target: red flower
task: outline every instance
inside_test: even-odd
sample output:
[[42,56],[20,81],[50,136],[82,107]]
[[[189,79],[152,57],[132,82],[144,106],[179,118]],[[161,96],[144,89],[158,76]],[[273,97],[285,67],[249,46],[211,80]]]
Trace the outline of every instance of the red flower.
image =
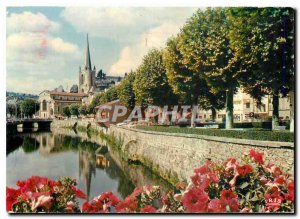
[[142,208],[140,210],[141,213],[156,213],[157,209],[151,206],[151,205],[147,205]]
[[246,164],[242,166],[237,166],[236,169],[239,175],[243,177],[247,174],[250,173],[252,173],[253,172],[252,167],[251,165],[247,164]]
[[264,164],[264,153],[262,152],[263,153],[255,152],[252,148],[249,153],[250,156],[253,160],[254,158],[254,161],[262,165]]
[[231,212],[237,212],[239,210],[239,206],[238,197],[235,193],[230,190],[225,190],[221,191],[221,196],[220,200],[225,207],[227,206],[229,207]]
[[207,206],[209,198],[206,192],[204,192],[204,190],[197,188],[193,188],[184,194],[184,195],[182,199],[182,202],[184,206],[187,210],[189,212],[206,212],[207,210]]
[[98,201],[102,202],[102,203],[107,205],[110,206],[116,206],[120,201],[120,199],[111,192],[105,192],[103,193],[102,193],[100,197],[99,196]]
[[127,213],[134,212],[136,209],[138,205],[138,201],[136,200],[137,199],[129,196],[127,197],[126,197],[124,201],[120,202],[116,207],[117,208],[115,208],[117,212],[122,213]]
[[276,193],[272,193],[274,194],[265,194],[265,198],[266,206],[268,210],[268,211],[272,211],[274,212],[280,209],[280,207],[283,201],[283,198],[279,195]]
[[293,181],[289,183],[288,186],[288,193],[286,194],[284,194],[286,200],[291,201],[293,202],[294,200],[294,183]]
[[75,196],[82,199],[86,199],[86,197],[87,199],[86,194],[84,194],[81,190],[74,186],[72,186],[72,189],[75,194]]
[[208,212],[220,213],[225,212],[226,212],[226,206],[224,205],[223,204],[220,199],[212,199],[208,205]]
[[21,194],[20,189],[15,189],[7,187],[6,188],[6,211],[11,211],[14,204],[16,204],[18,202],[17,199],[20,194]]
[[237,198],[237,195],[233,192],[230,190],[222,190],[221,193],[221,199],[226,200]]

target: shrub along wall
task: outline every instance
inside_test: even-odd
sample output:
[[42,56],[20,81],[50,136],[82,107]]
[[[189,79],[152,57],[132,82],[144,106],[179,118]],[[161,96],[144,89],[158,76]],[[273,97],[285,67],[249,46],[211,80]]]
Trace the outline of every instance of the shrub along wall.
[[165,132],[172,133],[177,133],[192,134],[223,137],[231,138],[246,139],[258,140],[269,141],[290,142],[294,142],[294,133],[291,133],[287,131],[273,131],[251,130],[234,130],[212,129],[208,129],[186,128],[172,127],[160,126],[137,126],[138,129],[149,131]]

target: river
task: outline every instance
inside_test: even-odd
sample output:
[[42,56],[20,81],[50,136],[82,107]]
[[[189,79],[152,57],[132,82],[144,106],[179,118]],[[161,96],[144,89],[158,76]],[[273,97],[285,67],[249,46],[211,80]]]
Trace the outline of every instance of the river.
[[[117,151],[115,151],[103,140],[97,134],[83,133],[61,129],[61,130],[37,132],[26,131],[26,133],[22,132],[7,135],[6,151],[6,185],[10,187],[16,187],[17,180],[24,180],[32,176],[44,176],[56,180],[64,176],[68,176],[76,179],[77,185],[83,192],[87,194],[87,201],[103,192],[107,191],[111,191],[122,199],[130,194],[136,186],[150,185],[159,185],[162,189],[163,193],[172,188],[172,186],[162,179],[154,174],[142,165],[130,164],[121,159]],[[85,200],[80,200],[81,205]]]

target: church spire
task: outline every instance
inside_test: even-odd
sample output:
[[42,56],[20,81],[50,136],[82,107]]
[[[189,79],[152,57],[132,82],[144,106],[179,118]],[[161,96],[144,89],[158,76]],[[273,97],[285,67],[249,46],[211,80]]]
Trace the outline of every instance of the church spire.
[[85,68],[91,70],[91,66],[90,53],[89,48],[88,33],[87,35],[87,44],[86,51],[85,64]]

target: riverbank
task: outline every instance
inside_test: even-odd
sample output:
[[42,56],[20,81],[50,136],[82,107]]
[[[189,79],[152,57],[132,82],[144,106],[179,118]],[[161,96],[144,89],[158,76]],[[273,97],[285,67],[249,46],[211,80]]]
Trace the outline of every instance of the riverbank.
[[263,152],[267,155],[266,163],[271,162],[280,167],[284,171],[294,175],[294,144],[290,142],[279,142],[239,139],[210,136],[205,136],[180,133],[168,133],[149,131],[111,125],[108,129],[99,126],[93,121],[76,121],[67,120],[63,121],[54,121],[52,127],[54,130],[59,127],[62,128],[72,127],[77,122],[77,128],[83,130],[89,130],[93,132],[100,133],[112,144],[116,144],[116,147],[123,153],[123,157],[130,161],[139,162],[146,166],[166,180],[174,185],[180,181],[188,181],[190,176],[193,174],[193,170],[206,162],[206,160],[211,160],[215,162],[223,162],[229,157],[241,158],[245,154],[246,154],[252,149]]

